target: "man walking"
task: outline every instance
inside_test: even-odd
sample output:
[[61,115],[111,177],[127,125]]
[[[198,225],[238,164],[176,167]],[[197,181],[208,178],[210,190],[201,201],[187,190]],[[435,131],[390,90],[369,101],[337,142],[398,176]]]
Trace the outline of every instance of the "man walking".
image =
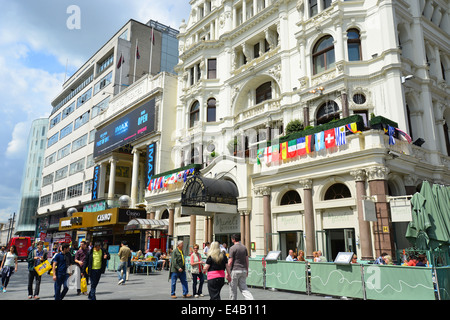
[[183,247],[183,241],[177,241],[177,247],[173,250],[171,258],[170,274],[171,282],[171,297],[176,298],[175,292],[177,279],[180,279],[182,285],[183,295],[184,298],[188,298],[192,296],[188,292],[188,285],[186,277],[185,266],[184,255],[182,251]]
[[105,272],[106,268],[106,264],[110,257],[109,253],[105,250],[101,249],[101,242],[96,242],[93,249],[90,253],[88,259],[88,275],[90,276],[91,284],[90,291],[88,297],[89,300],[96,300],[96,289],[98,284],[100,280],[101,275]]
[[228,263],[230,267],[231,271],[230,296],[230,300],[237,300],[237,289],[238,287],[246,300],[253,300],[253,297],[246,284],[246,279],[248,276],[248,268],[249,264],[248,259],[248,252],[246,247],[240,243],[240,235],[234,234],[231,238],[233,245],[229,250],[229,256]]
[[[128,248],[127,243],[124,239],[121,243],[121,246],[118,254],[120,261],[120,262],[117,270],[119,282],[118,280],[118,285],[124,285],[126,281],[127,270],[128,264],[128,260],[131,256],[131,251],[129,247]],[[121,271],[123,272],[121,276]]]
[[[67,271],[68,266],[65,255],[69,252],[69,243],[64,243],[60,252],[54,257],[52,265],[53,267],[53,279],[55,282],[54,286],[55,294],[55,300],[63,300],[63,299],[68,291],[69,290],[67,282],[69,275]],[[63,290],[61,293],[61,286],[63,286]]]
[[76,286],[77,290],[77,294],[80,295],[81,294],[81,290],[80,283],[82,277],[87,277],[86,273],[87,263],[89,251],[87,247],[86,241],[81,241],[80,246],[76,253],[75,254],[75,262],[78,266],[80,271],[76,272],[76,275],[80,274],[79,280],[77,276],[77,282]]
[[43,249],[44,243],[43,241],[39,241],[36,248],[32,249],[28,254],[27,260],[28,264],[29,273],[28,282],[28,299],[31,299],[33,296],[33,283],[36,278],[36,284],[34,294],[34,299],[39,299],[40,286],[41,282],[41,276],[36,272],[35,267],[47,260],[47,251]]

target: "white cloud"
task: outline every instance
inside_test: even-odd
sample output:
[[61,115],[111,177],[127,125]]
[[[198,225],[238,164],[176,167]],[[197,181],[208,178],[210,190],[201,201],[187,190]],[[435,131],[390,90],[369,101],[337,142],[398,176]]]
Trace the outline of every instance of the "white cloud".
[[8,144],[6,152],[6,156],[13,159],[16,158],[23,158],[26,152],[28,133],[30,124],[25,122],[20,122],[16,124],[12,133],[12,140]]

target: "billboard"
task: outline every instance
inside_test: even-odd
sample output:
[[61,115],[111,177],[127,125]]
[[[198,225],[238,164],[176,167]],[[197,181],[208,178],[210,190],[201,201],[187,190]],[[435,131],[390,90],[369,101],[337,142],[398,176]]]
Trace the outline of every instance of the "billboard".
[[155,131],[155,99],[152,99],[144,104],[101,129],[97,131],[95,135],[94,158],[107,153],[111,152],[144,136]]

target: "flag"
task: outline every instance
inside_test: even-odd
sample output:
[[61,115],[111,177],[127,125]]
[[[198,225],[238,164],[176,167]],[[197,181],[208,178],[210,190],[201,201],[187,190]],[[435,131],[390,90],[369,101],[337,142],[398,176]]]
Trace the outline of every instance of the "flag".
[[305,141],[305,137],[302,137],[297,139],[297,155],[301,156],[302,155],[306,154],[306,148]]
[[148,190],[151,191],[153,190],[153,179],[151,179],[148,186]]
[[314,150],[314,135],[309,135],[305,137],[305,145],[306,153],[312,153]]
[[272,150],[272,162],[279,161],[280,159],[280,144],[276,144],[271,146]]
[[315,150],[318,151],[324,149],[325,149],[324,132],[325,131],[322,131],[318,133],[315,133]]
[[122,53],[117,64],[117,65],[118,70],[125,61],[123,56]]
[[324,131],[325,141],[325,147],[328,148],[335,147],[336,145],[335,132],[335,128],[327,130]]
[[346,126],[348,130],[355,134],[357,133],[361,133],[362,132],[358,130],[357,127],[357,123],[350,123],[352,124],[347,124]]
[[389,145],[395,145],[395,141],[394,137],[395,129],[394,127],[388,126],[389,143]]
[[151,32],[151,36],[150,40],[152,44],[152,45],[156,45],[155,44],[154,29],[152,28]]
[[335,137],[336,145],[339,146],[346,144],[346,133],[345,126],[343,126],[335,128]]
[[136,59],[140,59],[140,56],[138,46],[136,48]]
[[297,154],[297,141],[296,139],[288,142],[288,152],[287,157],[290,158],[295,157]]
[[266,147],[264,151],[264,155],[266,163],[270,163],[272,160],[272,152],[271,147]]
[[409,142],[407,143],[412,143],[412,138],[405,132],[397,128],[395,129]]
[[283,160],[287,159],[287,152],[288,147],[287,142],[283,142],[282,144],[281,142],[281,157]]
[[261,165],[261,158],[265,157],[264,156],[264,150],[265,150],[263,147],[262,149],[258,149],[257,152],[256,160],[258,165]]

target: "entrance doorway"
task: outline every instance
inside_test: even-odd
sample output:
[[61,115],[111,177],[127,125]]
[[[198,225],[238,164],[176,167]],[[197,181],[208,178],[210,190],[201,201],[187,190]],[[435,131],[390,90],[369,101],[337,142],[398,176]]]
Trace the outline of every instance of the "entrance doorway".
[[[322,243],[326,244],[325,250],[322,248],[318,248],[323,251],[323,255],[327,258],[328,261],[334,261],[336,257],[339,252],[352,252],[356,253],[356,249],[355,233],[353,228],[349,229],[333,229],[325,230],[325,236]],[[323,232],[320,233],[323,235]]]
[[289,253],[289,249],[294,251],[294,253],[298,254],[299,249],[300,250],[304,251],[304,246],[303,231],[290,231],[286,232],[280,232],[280,241],[281,259],[284,261]]

